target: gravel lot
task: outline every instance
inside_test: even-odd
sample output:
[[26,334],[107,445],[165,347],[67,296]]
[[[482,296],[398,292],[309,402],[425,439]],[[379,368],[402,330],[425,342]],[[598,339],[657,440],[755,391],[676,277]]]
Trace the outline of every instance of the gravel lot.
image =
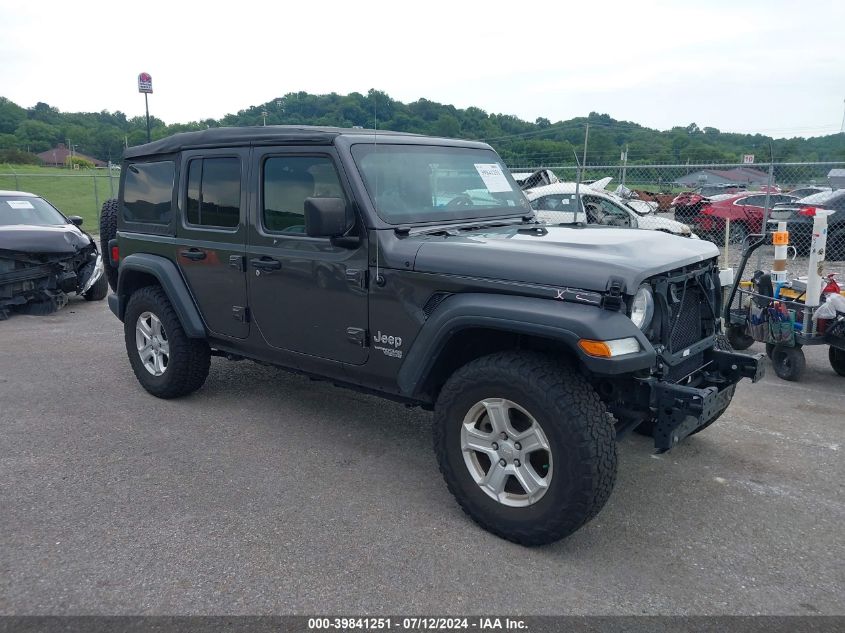
[[845,380],[832,373],[823,348],[808,349],[808,372],[802,384],[785,383],[771,374],[761,385],[742,384],[730,410],[715,426],[661,457],[652,455],[647,439],[635,435],[621,440],[619,480],[609,504],[592,523],[562,543],[530,550],[489,536],[465,517],[444,487],[431,448],[429,414],[248,363],[214,359],[207,386],[186,400],[164,402],[145,394],[136,382],[125,357],[121,327],[103,303],[74,302],[50,317],[15,316],[0,326],[0,614],[518,613],[526,614],[845,614],[845,518],[843,441]]

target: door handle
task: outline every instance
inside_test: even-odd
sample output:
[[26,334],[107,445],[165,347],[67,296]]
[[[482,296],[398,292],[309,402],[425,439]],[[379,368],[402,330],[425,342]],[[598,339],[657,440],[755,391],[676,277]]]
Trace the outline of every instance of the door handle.
[[183,250],[179,252],[180,256],[190,260],[195,261],[202,260],[206,258],[206,252],[196,248],[192,248],[188,250]]
[[254,258],[249,261],[255,269],[267,271],[273,270],[277,270],[281,269],[281,262],[277,260],[264,257],[266,258]]

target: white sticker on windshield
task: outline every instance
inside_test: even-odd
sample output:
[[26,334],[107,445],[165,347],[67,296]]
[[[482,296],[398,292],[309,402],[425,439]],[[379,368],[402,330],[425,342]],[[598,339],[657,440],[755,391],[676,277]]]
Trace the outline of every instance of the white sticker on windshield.
[[10,207],[14,209],[34,209],[32,203],[26,200],[8,200],[7,202]]
[[498,164],[495,163],[491,164],[473,164],[483,181],[487,190],[492,193],[501,192],[511,192],[512,188]]
[[561,203],[565,205],[569,205],[570,203],[570,199],[566,198],[565,198],[561,200]]

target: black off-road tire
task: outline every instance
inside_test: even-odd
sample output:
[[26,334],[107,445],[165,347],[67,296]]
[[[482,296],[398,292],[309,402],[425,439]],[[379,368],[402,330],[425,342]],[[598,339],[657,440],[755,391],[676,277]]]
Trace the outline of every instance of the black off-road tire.
[[[727,404],[711,418],[692,432],[690,436],[699,433],[707,428],[717,421],[724,413],[730,405],[735,391],[735,385],[731,385],[727,390],[731,392]],[[635,432],[643,436],[653,437],[655,425],[655,419],[650,419],[643,422],[635,428]],[[714,347],[719,350],[726,351],[735,351],[726,335],[720,334],[716,338]]]
[[834,371],[841,376],[845,376],[845,351],[834,347],[829,347],[829,362]]
[[741,351],[749,348],[755,341],[752,337],[745,332],[745,327],[732,325],[726,327],[726,337],[727,341],[733,350],[737,350]]
[[111,254],[109,248],[109,242],[117,236],[117,217],[119,206],[118,199],[107,199],[102,206],[99,223],[100,235],[100,253],[102,258],[104,269],[104,276],[106,277],[108,285],[113,291],[117,289],[118,271],[117,267],[111,264]]
[[789,347],[781,345],[776,345],[771,356],[771,360],[775,373],[782,379],[796,382],[800,380],[806,367],[806,360],[803,351],[800,347]]
[[99,301],[103,299],[107,296],[109,287],[105,271],[100,277],[83,295],[84,299],[87,301]]
[[[616,479],[617,457],[614,426],[610,423],[603,404],[588,382],[570,366],[539,353],[511,351],[482,357],[463,366],[448,379],[437,400],[434,415],[434,447],[446,484],[464,511],[483,528],[503,538],[523,545],[534,546],[554,542],[578,530],[599,512],[609,498]],[[544,495],[532,505],[517,507],[503,505],[486,494],[473,479],[464,461],[460,440],[463,420],[472,406],[487,398],[504,398],[519,404],[535,418],[548,438],[553,465],[552,478]]]
[[[138,290],[131,295],[126,309],[124,325],[126,350],[133,370],[140,384],[152,395],[165,399],[177,398],[194,392],[204,384],[210,369],[210,348],[205,340],[188,338],[167,296],[159,286],[147,286]],[[170,350],[168,365],[162,376],[154,376],[145,368],[136,348],[135,331],[138,317],[145,312],[151,312],[160,320],[166,335]]]

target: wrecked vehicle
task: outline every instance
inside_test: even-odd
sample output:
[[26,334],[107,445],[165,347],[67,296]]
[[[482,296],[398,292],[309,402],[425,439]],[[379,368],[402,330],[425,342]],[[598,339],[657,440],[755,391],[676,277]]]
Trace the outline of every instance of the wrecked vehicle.
[[69,293],[76,293],[91,301],[105,299],[108,289],[99,252],[94,240],[79,228],[83,219],[77,216],[67,217],[43,198],[30,193],[14,191],[0,191],[0,320],[6,319],[13,310],[33,314],[49,314],[66,305]]
[[[523,191],[536,212],[537,219],[548,224],[573,224],[580,220],[590,224],[610,225],[659,231],[689,238],[698,239],[687,224],[655,215],[651,207],[637,208],[630,204],[631,200],[625,200],[603,189],[611,179],[607,178],[590,185],[576,185],[576,183],[560,182]],[[578,205],[578,195],[582,204]],[[582,215],[579,219],[576,212]]]

